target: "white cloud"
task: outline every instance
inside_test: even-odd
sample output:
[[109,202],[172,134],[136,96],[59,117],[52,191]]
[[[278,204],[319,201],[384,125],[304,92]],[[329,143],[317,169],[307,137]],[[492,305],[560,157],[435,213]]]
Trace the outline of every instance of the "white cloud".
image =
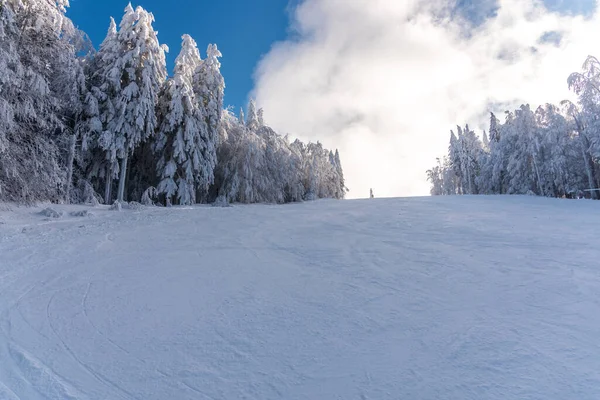
[[587,18],[551,13],[538,0],[500,0],[497,15],[475,28],[467,29],[469,22],[439,17],[447,14],[448,2],[425,0],[304,0],[295,10],[293,22],[295,32],[289,40],[276,44],[260,63],[256,72],[255,95],[260,106],[265,108],[267,122],[279,131],[308,140],[319,140],[327,147],[340,149],[351,197],[367,197],[371,186],[377,196],[427,195],[429,186],[425,180],[425,172],[446,149],[450,131],[455,125],[467,123],[484,130],[488,111],[503,112],[505,107],[513,108],[525,101],[535,106],[572,97],[566,85],[568,74],[578,70],[588,54],[598,53],[594,41],[600,34],[600,19],[597,14]]

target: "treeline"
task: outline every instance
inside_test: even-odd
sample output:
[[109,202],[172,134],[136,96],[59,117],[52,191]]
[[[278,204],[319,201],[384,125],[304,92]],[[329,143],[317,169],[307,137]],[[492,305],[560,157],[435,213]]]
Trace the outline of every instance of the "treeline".
[[247,118],[223,109],[225,83],[220,71],[220,53],[215,45],[209,45],[204,60],[191,36],[185,35],[172,74],[168,76],[165,57],[166,46],[160,44],[153,26],[154,16],[140,7],[127,6],[119,27],[112,19],[107,35],[97,52],[84,33],[75,28],[65,14],[68,1],[28,0],[0,0],[0,201],[35,202],[97,202],[130,201],[159,202],[166,205],[214,202],[289,202],[328,197],[344,198],[346,191],[339,154],[325,149],[318,143],[290,142],[267,126],[261,109],[250,103]]
[[595,57],[588,57],[581,73],[573,73],[568,80],[569,87],[578,95],[578,102],[563,101],[559,106],[547,104],[532,111],[529,105],[523,105],[513,112],[507,111],[502,122],[492,112],[488,134],[484,131],[481,139],[467,126],[451,132],[450,143],[447,156],[437,160],[437,165],[426,172],[433,195],[490,194],[526,194],[553,197],[581,197],[600,198],[600,89],[600,63]]

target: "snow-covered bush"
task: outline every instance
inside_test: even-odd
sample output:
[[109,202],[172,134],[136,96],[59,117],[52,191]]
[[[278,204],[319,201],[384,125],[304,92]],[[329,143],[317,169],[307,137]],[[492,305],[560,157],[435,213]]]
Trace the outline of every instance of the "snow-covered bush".
[[123,207],[121,202],[117,200],[111,205],[110,210],[117,211],[122,211],[122,207]]

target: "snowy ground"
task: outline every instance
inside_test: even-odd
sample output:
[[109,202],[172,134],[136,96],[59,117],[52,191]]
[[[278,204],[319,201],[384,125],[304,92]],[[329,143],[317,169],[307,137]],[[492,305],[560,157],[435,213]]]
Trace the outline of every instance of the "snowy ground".
[[[54,220],[37,214],[41,209],[0,207],[0,399],[137,399],[142,400],[241,399],[600,399],[600,202],[514,197],[455,197],[349,201],[328,201],[282,206],[207,207],[110,211],[103,208],[55,207],[66,215]],[[68,213],[89,209],[93,216],[75,217]]]

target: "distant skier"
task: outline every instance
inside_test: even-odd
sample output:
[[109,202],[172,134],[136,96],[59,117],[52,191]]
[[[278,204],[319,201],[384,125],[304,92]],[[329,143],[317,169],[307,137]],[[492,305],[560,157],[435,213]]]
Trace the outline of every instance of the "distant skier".
[[374,197],[373,190],[371,187],[370,192],[370,198],[373,199]]

